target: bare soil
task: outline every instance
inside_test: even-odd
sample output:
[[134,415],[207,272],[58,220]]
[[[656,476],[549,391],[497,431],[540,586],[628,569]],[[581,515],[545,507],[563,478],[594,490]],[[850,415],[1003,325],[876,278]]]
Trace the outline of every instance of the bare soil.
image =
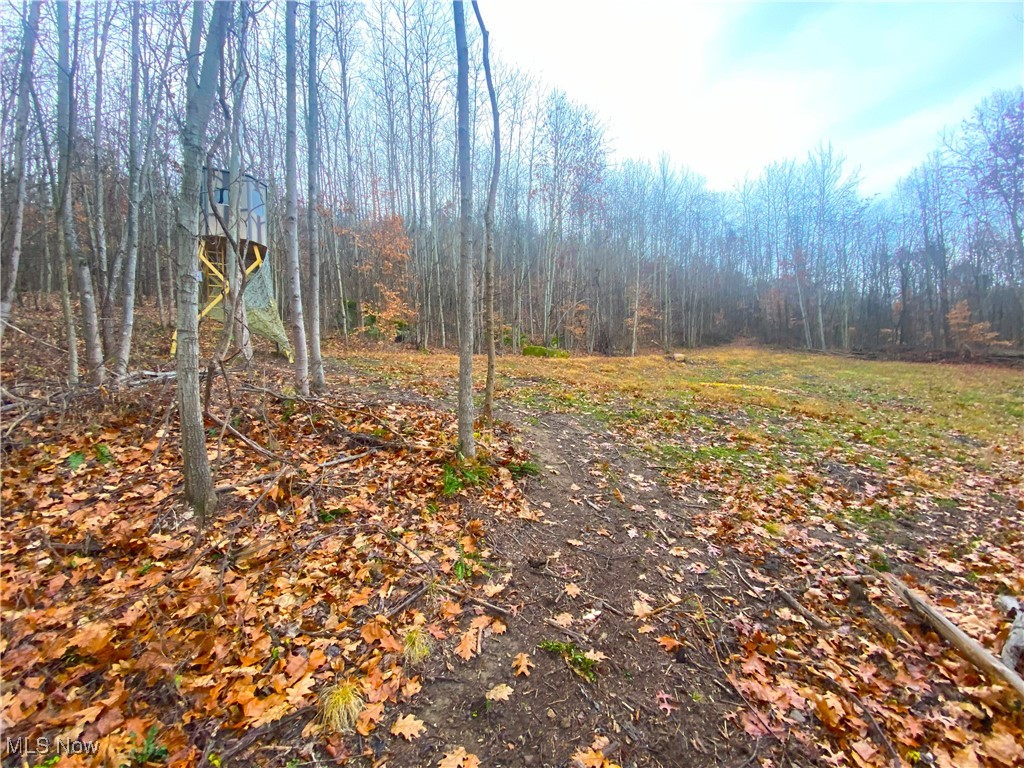
[[[743,702],[728,682],[719,662],[730,654],[730,618],[736,614],[740,590],[716,547],[690,535],[690,513],[708,503],[699,497],[674,499],[658,480],[658,475],[589,417],[519,410],[502,414],[522,426],[523,446],[536,457],[542,472],[526,485],[530,502],[544,513],[540,521],[485,518],[495,575],[512,576],[500,598],[517,611],[505,634],[487,639],[483,654],[467,663],[451,654],[432,665],[411,711],[430,725],[430,739],[390,744],[396,765],[434,765],[433,760],[461,744],[488,766],[569,766],[574,752],[587,750],[597,736],[605,736],[604,756],[623,766],[715,766],[751,764],[758,757],[789,750],[790,764],[800,765],[799,749],[782,741],[754,742],[732,720]],[[592,684],[576,674],[561,656],[538,648],[543,641],[574,642],[582,651],[595,650],[605,655]],[[705,553],[704,563],[716,565],[700,573],[684,569],[669,550],[676,547]],[[657,613],[641,621],[633,606],[667,590],[680,598],[679,604],[652,605]],[[512,656],[526,651],[536,664],[529,677],[513,675]],[[516,690],[510,700],[489,705],[483,694],[502,682]],[[565,612],[575,620],[563,631],[552,620]],[[683,643],[669,652],[656,641],[667,636]],[[701,621],[693,597],[697,596],[708,620]],[[572,584],[581,590],[575,598],[565,590]]]

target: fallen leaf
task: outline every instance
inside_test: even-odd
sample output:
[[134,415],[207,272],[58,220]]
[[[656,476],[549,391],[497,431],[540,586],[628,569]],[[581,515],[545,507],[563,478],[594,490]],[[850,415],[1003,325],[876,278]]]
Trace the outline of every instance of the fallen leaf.
[[633,614],[637,617],[642,619],[651,615],[654,610],[650,604],[641,600],[636,600],[633,605]]
[[451,752],[446,754],[438,764],[438,768],[476,768],[480,765],[479,760],[475,755],[466,751],[465,748],[461,746]]
[[669,715],[674,711],[679,709],[679,707],[670,694],[659,690],[656,695],[656,701],[660,709]]
[[665,651],[671,653],[683,645],[681,642],[669,636],[662,636],[657,638],[657,642],[663,647]]
[[361,631],[361,638],[369,645],[376,641],[379,642],[383,650],[390,653],[400,653],[404,650],[402,645],[379,621],[375,620],[364,625]]
[[506,701],[515,690],[506,684],[502,683],[495,686],[485,694],[485,698],[490,701]]
[[525,653],[518,653],[513,659],[512,663],[515,676],[530,676],[530,669],[535,666],[531,660],[529,655]]
[[567,628],[571,626],[574,620],[573,616],[569,612],[564,612],[557,615],[552,619],[554,623],[563,628]]
[[569,583],[564,587],[565,591],[569,596],[574,598],[579,596],[581,592],[580,588],[574,583]]
[[[870,764],[873,759],[878,752],[877,748],[870,742],[865,739],[861,739],[850,744],[850,747],[865,763]],[[957,763],[963,765],[963,763]]]
[[606,759],[601,751],[593,749],[584,750],[578,751],[572,755],[572,759],[576,765],[582,768],[603,768],[606,764]]
[[1005,730],[985,738],[981,750],[990,757],[1007,766],[1019,765],[1024,764],[1024,741],[1021,737],[1019,731],[1016,738]]
[[470,628],[482,631],[488,628],[494,620],[491,616],[485,614],[475,617],[470,623]]
[[476,655],[477,645],[477,639],[479,630],[472,628],[465,632],[456,648],[455,653],[462,658],[467,661]]
[[410,741],[420,736],[424,729],[424,722],[411,715],[406,715],[398,718],[391,728],[391,733],[402,737]]

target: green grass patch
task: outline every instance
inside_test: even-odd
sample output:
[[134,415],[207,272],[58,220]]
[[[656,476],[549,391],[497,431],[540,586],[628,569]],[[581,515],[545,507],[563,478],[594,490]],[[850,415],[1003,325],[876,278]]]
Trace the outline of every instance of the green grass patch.
[[445,497],[453,497],[466,487],[475,487],[481,485],[490,476],[490,469],[482,465],[467,461],[463,462],[445,464],[443,468],[441,494]]
[[531,460],[519,462],[512,462],[507,466],[513,478],[517,480],[526,477],[534,477],[539,476],[541,472],[541,468],[539,464]]
[[555,348],[549,348],[537,345],[527,345],[522,348],[522,355],[529,357],[560,358],[569,358],[569,353],[567,350]]
[[478,552],[468,552],[464,550],[461,543],[458,548],[459,556],[453,566],[453,571],[455,575],[459,580],[466,581],[471,580],[475,572],[481,572],[486,573],[483,559]]
[[351,510],[346,507],[336,507],[338,508],[327,509],[323,509],[318,512],[318,517],[322,523],[330,523],[335,521],[340,518],[350,514]]
[[561,655],[569,667],[577,674],[592,683],[596,681],[598,662],[588,657],[572,642],[545,640],[538,645],[540,649]]
[[867,526],[881,522],[891,521],[894,517],[892,512],[888,509],[878,504],[875,504],[870,507],[852,507],[847,510],[846,518],[858,525]]

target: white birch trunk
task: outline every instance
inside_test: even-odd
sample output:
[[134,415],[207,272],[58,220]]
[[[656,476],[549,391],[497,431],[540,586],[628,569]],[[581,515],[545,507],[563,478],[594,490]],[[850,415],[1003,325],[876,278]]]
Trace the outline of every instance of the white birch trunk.
[[459,345],[458,426],[459,451],[467,458],[475,458],[474,421],[474,409],[472,397],[472,373],[474,294],[472,259],[472,182],[470,158],[468,63],[468,51],[463,3],[459,0],[454,0],[453,5],[457,52],[457,128],[460,196],[460,237],[459,280],[460,306]]
[[298,236],[297,165],[297,103],[296,19],[298,3],[294,0],[288,0],[286,7],[286,209],[284,226],[287,253],[285,262],[286,272],[287,294],[292,330],[296,389],[303,395],[309,395],[308,355],[301,294]]
[[321,253],[319,239],[319,189],[320,151],[317,69],[317,0],[310,0],[309,11],[308,94],[307,138],[308,150],[307,177],[308,187],[307,210],[308,220],[310,269],[309,286],[309,334],[311,377],[311,389],[316,392],[324,392],[326,387],[321,351],[320,288],[320,267]]
[[77,66],[77,52],[73,63],[70,55],[72,46],[67,3],[56,3],[58,38],[58,197],[57,215],[59,232],[75,271],[84,326],[87,357],[90,368],[90,378],[94,384],[101,385],[105,378],[104,361],[90,267],[79,246],[73,215],[70,163],[75,141],[75,114],[74,83]]
[[[122,383],[128,371],[134,324],[135,290],[139,242],[139,216],[141,196],[141,169],[139,165],[139,131],[138,127],[139,111],[140,63],[140,25],[141,3],[133,3],[131,7],[131,35],[132,55],[129,114],[129,176],[128,215],[126,225],[127,248],[124,279],[121,329],[115,367],[115,379]],[[108,290],[108,299],[113,290],[113,285]]]

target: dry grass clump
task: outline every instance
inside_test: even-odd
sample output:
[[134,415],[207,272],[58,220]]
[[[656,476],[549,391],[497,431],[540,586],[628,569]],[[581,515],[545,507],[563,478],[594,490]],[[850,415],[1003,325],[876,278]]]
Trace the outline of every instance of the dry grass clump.
[[320,716],[324,729],[328,732],[336,732],[340,733],[352,730],[364,706],[364,702],[358,684],[350,680],[332,686],[324,690],[320,697]]
[[433,641],[429,634],[421,627],[413,627],[404,635],[404,658],[407,664],[413,668],[429,657],[433,647]]

